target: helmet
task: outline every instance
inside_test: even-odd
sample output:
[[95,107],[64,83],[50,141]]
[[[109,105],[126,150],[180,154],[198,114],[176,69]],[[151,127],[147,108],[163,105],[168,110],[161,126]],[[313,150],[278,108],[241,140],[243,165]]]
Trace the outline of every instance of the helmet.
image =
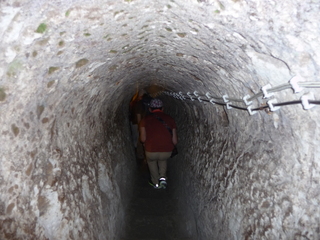
[[150,102],[150,106],[149,104],[150,108],[161,108],[163,107],[163,103],[160,99],[154,98],[156,99],[152,99]]

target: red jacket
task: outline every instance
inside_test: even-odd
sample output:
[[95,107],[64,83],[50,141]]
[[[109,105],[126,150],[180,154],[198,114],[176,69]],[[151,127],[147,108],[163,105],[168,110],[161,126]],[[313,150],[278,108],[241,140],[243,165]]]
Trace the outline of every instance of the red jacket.
[[160,118],[172,129],[176,129],[176,124],[173,118],[167,114],[162,112],[158,111],[152,114],[148,115],[141,120],[139,126],[141,127],[145,127],[146,131],[145,151],[150,152],[170,152],[174,149],[174,145],[172,142],[172,135],[162,122],[152,115],[156,115]]

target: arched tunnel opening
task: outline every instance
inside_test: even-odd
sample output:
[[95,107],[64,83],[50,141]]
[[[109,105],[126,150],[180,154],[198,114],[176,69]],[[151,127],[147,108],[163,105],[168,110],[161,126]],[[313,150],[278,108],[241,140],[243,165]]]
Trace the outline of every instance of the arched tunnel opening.
[[[177,226],[186,239],[320,239],[319,186],[319,128],[318,107],[312,104],[317,99],[319,76],[319,3],[315,1],[284,0],[280,1],[248,0],[174,0],[158,1],[132,0],[114,1],[108,0],[36,1],[13,1],[0,2],[0,63],[0,134],[1,138],[0,199],[0,239],[120,239],[125,236],[127,210],[135,194],[136,166],[129,125],[128,110],[130,100],[138,89],[150,88],[164,101],[165,111],[174,117],[178,125],[179,155],[170,160],[170,175],[174,188],[170,193],[175,202],[176,212],[182,219]],[[241,104],[247,111],[235,108],[229,109],[228,100],[234,105]],[[248,105],[238,100],[251,95],[252,103]],[[202,100],[211,96],[216,96],[219,104]],[[292,101],[298,103],[282,106],[276,103]],[[269,89],[273,89],[273,96],[265,96]],[[180,239],[168,235],[167,239]],[[250,105],[255,110],[249,114]]]

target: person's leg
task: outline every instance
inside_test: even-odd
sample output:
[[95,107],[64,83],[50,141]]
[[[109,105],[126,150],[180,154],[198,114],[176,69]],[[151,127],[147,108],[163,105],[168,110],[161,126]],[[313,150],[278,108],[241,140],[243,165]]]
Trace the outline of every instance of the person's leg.
[[151,180],[153,184],[158,184],[159,177],[159,173],[157,159],[157,153],[151,152],[145,152],[146,154],[147,161],[151,177]]
[[166,180],[167,164],[167,159],[170,158],[171,154],[171,152],[162,152],[158,154],[158,158],[159,172],[159,178],[165,178]]

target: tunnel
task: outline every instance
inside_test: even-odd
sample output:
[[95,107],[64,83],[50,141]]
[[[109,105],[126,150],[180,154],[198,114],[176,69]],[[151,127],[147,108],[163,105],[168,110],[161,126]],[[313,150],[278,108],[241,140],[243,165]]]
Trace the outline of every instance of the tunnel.
[[[126,226],[132,224],[126,220],[129,207],[135,194],[136,165],[128,115],[130,100],[141,88],[163,100],[166,112],[177,121],[179,155],[169,160],[170,176],[168,184],[174,186],[171,197],[175,200],[175,212],[182,217],[178,227],[186,239],[204,240],[219,239],[320,239],[319,132],[319,110],[317,96],[319,84],[320,42],[319,2],[315,0],[153,0],[57,0],[53,1],[25,0],[0,1],[0,137],[1,163],[0,174],[0,239],[100,239],[123,239]],[[149,188],[150,194],[163,194],[156,190]]]

